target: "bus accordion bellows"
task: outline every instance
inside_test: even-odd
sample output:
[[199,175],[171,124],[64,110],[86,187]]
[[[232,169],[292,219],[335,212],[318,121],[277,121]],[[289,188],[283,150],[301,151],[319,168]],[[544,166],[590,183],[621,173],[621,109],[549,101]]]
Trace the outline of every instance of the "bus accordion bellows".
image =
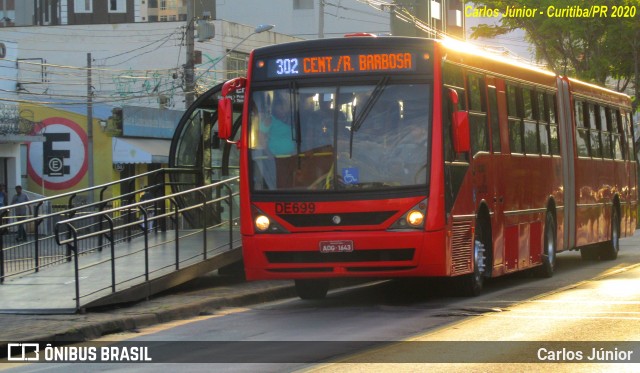
[[637,175],[631,118],[631,104],[629,96],[509,60],[459,42],[401,37],[361,37],[296,42],[260,48],[251,52],[247,77],[234,79],[224,84],[218,110],[220,138],[231,140],[231,93],[245,91],[241,131],[235,137],[240,154],[240,198],[244,264],[247,279],[294,279],[299,296],[304,299],[324,298],[331,278],[346,277],[389,278],[414,277],[451,277],[458,289],[471,296],[480,293],[485,279],[527,269],[547,277],[553,275],[557,252],[580,249],[583,259],[616,259],[620,238],[634,233],[637,216]]

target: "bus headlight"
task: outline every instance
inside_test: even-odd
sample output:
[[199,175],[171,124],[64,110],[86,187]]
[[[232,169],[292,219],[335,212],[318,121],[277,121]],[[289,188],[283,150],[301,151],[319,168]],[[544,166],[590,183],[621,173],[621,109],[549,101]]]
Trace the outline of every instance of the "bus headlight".
[[255,225],[258,230],[262,232],[266,231],[269,227],[270,225],[270,221],[268,217],[264,215],[258,215],[255,219]]
[[416,210],[411,210],[407,215],[406,220],[408,224],[415,227],[417,226],[421,226],[424,220],[424,213],[420,211]]
[[424,199],[419,203],[409,209],[391,225],[388,229],[392,231],[397,230],[401,231],[408,230],[420,230],[424,228],[427,209],[428,204],[428,200]]
[[287,229],[280,225],[276,219],[269,217],[269,214],[266,213],[254,206],[252,206],[252,216],[254,220],[254,229],[255,233],[262,234],[282,234],[289,233]]

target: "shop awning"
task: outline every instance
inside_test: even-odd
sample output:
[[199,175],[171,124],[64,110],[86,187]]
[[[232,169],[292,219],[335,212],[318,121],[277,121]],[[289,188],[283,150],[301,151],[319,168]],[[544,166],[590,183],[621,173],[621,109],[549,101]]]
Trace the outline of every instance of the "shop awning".
[[113,164],[122,163],[128,164],[133,163],[168,163],[171,140],[154,139],[120,138],[112,137],[112,160]]

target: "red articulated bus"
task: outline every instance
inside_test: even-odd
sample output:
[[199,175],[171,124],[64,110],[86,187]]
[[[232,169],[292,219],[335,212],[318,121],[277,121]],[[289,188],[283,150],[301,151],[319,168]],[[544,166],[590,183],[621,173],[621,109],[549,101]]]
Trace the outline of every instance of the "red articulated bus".
[[521,64],[457,42],[399,37],[356,37],[296,42],[260,48],[250,54],[248,76],[226,82],[219,105],[219,137],[230,138],[232,113],[229,94],[244,89],[243,121],[237,145],[240,150],[241,231],[247,279],[294,279],[299,296],[305,299],[324,298],[331,277],[453,277],[463,291],[473,296],[481,290],[484,279],[532,268],[544,277],[553,275],[557,252],[580,249],[584,259],[616,259],[620,238],[634,233],[637,216],[637,175],[629,96]]

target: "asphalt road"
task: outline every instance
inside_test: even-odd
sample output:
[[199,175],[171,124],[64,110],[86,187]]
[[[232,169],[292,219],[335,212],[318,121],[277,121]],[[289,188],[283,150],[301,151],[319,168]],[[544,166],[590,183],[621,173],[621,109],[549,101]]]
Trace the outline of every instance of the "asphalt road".
[[[474,298],[451,297],[447,285],[439,281],[419,282],[403,281],[375,282],[334,291],[323,301],[304,301],[294,298],[237,309],[221,309],[196,319],[161,325],[137,332],[105,337],[91,346],[147,347],[152,363],[86,364],[51,363],[29,365],[17,368],[18,372],[121,371],[153,372],[168,371],[274,372],[291,371],[350,372],[373,371],[537,371],[552,369],[556,371],[636,371],[640,369],[640,247],[640,237],[621,240],[621,253],[617,261],[584,262],[576,251],[558,255],[558,268],[554,277],[547,279],[533,278],[527,273],[491,280],[483,294]],[[589,359],[595,349],[597,353],[617,354],[613,360],[595,362]]]

